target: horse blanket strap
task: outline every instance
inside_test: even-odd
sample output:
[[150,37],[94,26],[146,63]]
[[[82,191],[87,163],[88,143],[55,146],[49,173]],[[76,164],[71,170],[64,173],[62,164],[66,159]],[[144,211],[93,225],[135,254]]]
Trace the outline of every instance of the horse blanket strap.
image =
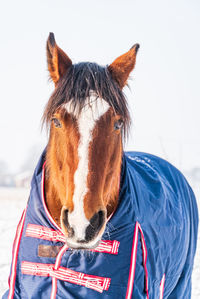
[[[60,268],[55,272],[53,264],[43,264],[26,262],[24,261],[21,266],[21,270],[23,274],[26,274],[40,276],[49,276],[53,277],[84,286],[103,293],[103,290],[108,290],[110,283],[110,278],[97,277],[76,272],[69,269]],[[127,290],[126,298],[131,298],[132,291],[134,279],[138,241],[138,234],[140,230],[141,235],[143,255],[143,262],[145,270],[146,288],[147,299],[149,298],[148,291],[148,272],[146,267],[147,257],[147,253],[146,246],[143,233],[140,225],[137,221],[135,228],[132,250],[132,256],[130,269],[129,280],[129,286]],[[60,241],[64,242],[65,237],[62,233],[55,230],[40,226],[31,224],[28,224],[26,231],[26,236],[36,238],[53,241]],[[100,245],[95,249],[91,249],[91,251],[101,252],[113,254],[117,254],[120,242],[116,241],[104,240],[106,241],[101,241]],[[73,273],[72,279],[68,278]],[[63,272],[65,272],[66,276],[62,276]],[[68,248],[65,244],[66,251]],[[91,285],[88,281],[92,281]]]
[[21,265],[21,270],[23,274],[39,276],[50,277],[54,277],[60,280],[62,280],[75,284],[84,286],[88,288],[90,288],[101,293],[104,291],[102,290],[108,290],[110,283],[110,278],[106,278],[92,275],[89,275],[71,270],[63,267],[59,267],[56,271],[54,268],[54,264],[47,264],[33,263],[24,261]]
[[[59,241],[65,243],[65,236],[59,231],[54,230],[50,228],[44,227],[37,225],[32,224],[28,224],[26,231],[26,236],[28,237],[37,238],[50,241],[57,242]],[[106,253],[114,254],[118,254],[118,250],[119,248],[120,242],[119,242],[115,240],[111,241],[112,240],[102,240],[99,245],[95,249],[91,249],[90,251]]]
[[107,223],[106,228],[99,246],[92,250],[72,250],[66,245],[64,235],[52,218],[45,203],[44,184],[45,162],[46,152],[44,151],[35,170],[32,181],[30,195],[27,206],[18,226],[13,246],[13,252],[11,270],[9,280],[9,290],[3,295],[2,299],[86,299],[152,299],[174,298],[182,299],[191,299],[191,277],[196,246],[198,225],[198,211],[194,195],[189,185],[181,173],[169,163],[157,157],[145,153],[131,152],[124,153],[122,163],[119,198],[117,208]]

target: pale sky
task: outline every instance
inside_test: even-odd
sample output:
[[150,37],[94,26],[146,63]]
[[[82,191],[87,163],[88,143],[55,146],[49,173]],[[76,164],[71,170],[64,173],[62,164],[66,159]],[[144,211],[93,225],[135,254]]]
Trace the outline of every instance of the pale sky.
[[99,1],[91,0],[78,1],[56,0],[13,1],[7,0],[0,3],[0,36],[1,40],[0,53],[1,110],[0,125],[0,160],[5,160],[13,171],[17,170],[27,156],[32,145],[41,143],[41,149],[46,143],[46,134],[40,132],[40,121],[44,107],[53,89],[53,84],[48,82],[45,47],[47,38],[50,31],[54,32],[58,44],[70,57],[74,62],[87,61],[94,61],[103,65],[109,64],[118,56],[124,53],[135,43],[141,43],[135,70],[132,74],[132,79],[129,83],[131,91],[125,90],[127,95],[132,113],[133,124],[129,141],[127,148],[148,152],[164,157],[183,170],[200,165],[200,47],[200,2],[196,0],[104,0]]

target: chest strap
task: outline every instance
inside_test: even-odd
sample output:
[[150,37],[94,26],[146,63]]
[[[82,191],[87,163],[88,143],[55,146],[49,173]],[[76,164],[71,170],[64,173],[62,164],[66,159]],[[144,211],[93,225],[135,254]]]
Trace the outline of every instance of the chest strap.
[[[66,237],[59,231],[51,229],[52,228],[45,227],[38,225],[32,224],[28,224],[26,231],[26,236],[29,237],[41,239],[56,242],[60,242],[65,243],[66,241]],[[118,254],[118,251],[120,243],[116,240],[102,240],[99,244],[95,249],[90,249],[90,251],[106,253],[111,254]]]
[[54,268],[55,264],[51,264],[35,263],[24,261],[21,265],[21,270],[23,274],[38,276],[50,277],[65,281],[92,289],[101,293],[105,290],[109,290],[108,289],[110,285],[110,278],[108,278],[86,274],[69,269],[68,268],[60,267],[57,269]]

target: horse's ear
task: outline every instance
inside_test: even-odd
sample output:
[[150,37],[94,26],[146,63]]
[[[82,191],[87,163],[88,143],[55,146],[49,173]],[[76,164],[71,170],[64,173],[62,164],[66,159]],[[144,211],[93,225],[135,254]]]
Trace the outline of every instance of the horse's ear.
[[130,73],[134,68],[136,60],[136,55],[140,46],[138,45],[140,44],[135,44],[129,51],[115,59],[113,63],[108,66],[108,70],[109,70],[113,78],[119,85],[121,89],[126,85]]
[[64,52],[64,51],[57,46],[54,35],[53,33],[50,33],[47,42],[47,48],[46,46],[47,52],[47,58],[48,68],[50,75],[51,78],[56,85],[58,81],[67,71],[68,69],[72,64],[72,62],[71,60]]

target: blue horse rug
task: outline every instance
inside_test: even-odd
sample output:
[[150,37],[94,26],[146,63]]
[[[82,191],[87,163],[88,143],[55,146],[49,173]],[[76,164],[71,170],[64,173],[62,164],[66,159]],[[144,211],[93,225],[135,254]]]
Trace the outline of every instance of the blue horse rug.
[[147,154],[135,152],[127,152],[123,154],[119,199],[118,208],[108,222],[102,240],[96,249],[87,251],[81,250],[71,250],[65,243],[65,237],[50,215],[45,204],[44,190],[45,151],[40,159],[33,176],[29,201],[18,226],[13,246],[13,256],[9,284],[9,290],[3,295],[3,299],[54,299],[58,298],[77,299],[81,298],[94,299],[117,299],[140,299],[144,298],[151,299],[161,298],[176,299],[191,299],[191,277],[197,240],[198,218],[198,212],[195,197],[185,178],[177,169],[167,162],[157,157]]

